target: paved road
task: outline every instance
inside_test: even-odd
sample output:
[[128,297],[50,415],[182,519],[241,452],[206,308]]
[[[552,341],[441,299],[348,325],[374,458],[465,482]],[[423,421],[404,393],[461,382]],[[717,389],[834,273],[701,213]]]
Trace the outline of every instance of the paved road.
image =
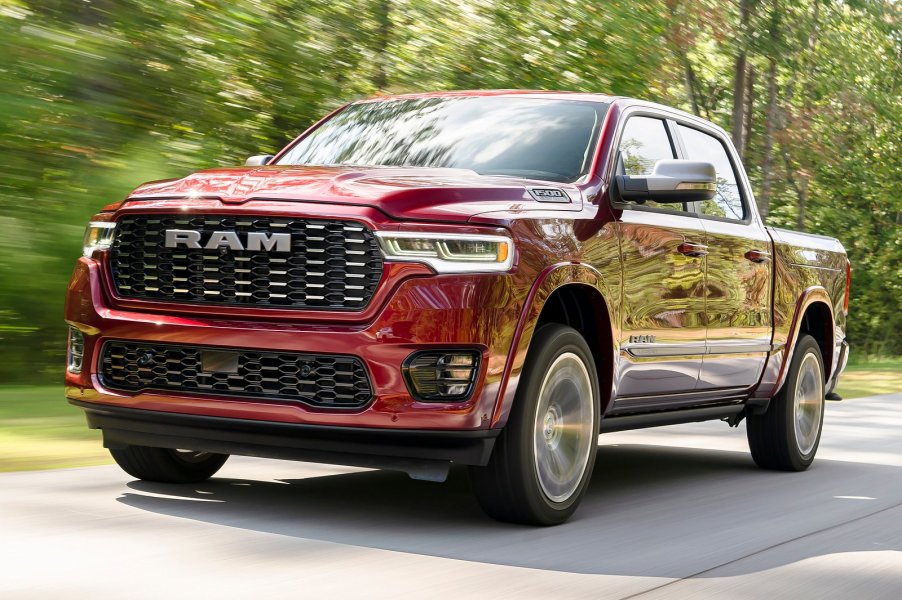
[[746,450],[744,430],[708,423],[603,435],[591,488],[574,520],[562,526],[540,530],[487,521],[471,498],[465,471],[454,471],[446,485],[413,481],[396,473],[239,458],[231,459],[215,481],[188,487],[134,482],[113,466],[0,475],[0,597],[136,597],[517,598],[785,598],[902,599],[902,393],[828,404],[824,438],[815,466],[800,475],[756,470]]

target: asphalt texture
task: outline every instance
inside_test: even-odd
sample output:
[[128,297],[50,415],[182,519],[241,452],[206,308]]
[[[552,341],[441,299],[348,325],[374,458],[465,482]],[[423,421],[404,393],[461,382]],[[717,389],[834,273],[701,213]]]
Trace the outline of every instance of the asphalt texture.
[[554,528],[534,528],[497,523],[484,516],[471,496],[466,470],[455,469],[445,484],[414,481],[399,473],[233,457],[213,480],[199,485],[165,485],[135,481],[114,466],[0,475],[0,598],[275,598],[631,598],[902,599],[902,393],[828,403],[821,446],[814,466],[803,474],[759,471],[748,454],[744,429],[713,422],[602,435],[590,490],[572,521]]

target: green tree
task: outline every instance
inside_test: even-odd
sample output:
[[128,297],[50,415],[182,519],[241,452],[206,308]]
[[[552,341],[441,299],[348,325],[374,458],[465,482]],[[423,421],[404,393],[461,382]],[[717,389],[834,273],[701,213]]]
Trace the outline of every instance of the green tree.
[[61,319],[65,285],[78,252],[84,223],[101,205],[120,199],[142,180],[180,176],[201,168],[239,163],[247,155],[276,150],[322,115],[350,100],[374,94],[438,89],[535,88],[595,91],[635,96],[684,108],[733,130],[768,223],[837,236],[846,244],[854,267],[850,336],[859,351],[901,354],[902,238],[895,217],[902,209],[899,123],[902,119],[899,84],[902,65],[902,6],[892,0],[744,0],[730,4],[711,0],[638,0],[631,2],[480,0],[452,3],[429,0],[191,0],[176,3],[145,0],[0,0],[0,381],[60,378],[65,329]]

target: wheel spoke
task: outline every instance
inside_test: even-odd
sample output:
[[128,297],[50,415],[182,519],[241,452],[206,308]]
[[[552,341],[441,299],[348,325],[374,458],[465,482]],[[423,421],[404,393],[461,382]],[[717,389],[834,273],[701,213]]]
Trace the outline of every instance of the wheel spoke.
[[824,400],[824,391],[822,370],[819,362],[814,354],[809,353],[801,360],[793,401],[795,437],[799,452],[803,455],[807,455],[813,451],[819,437]]
[[547,372],[540,391],[535,421],[534,443],[536,472],[541,488],[548,499],[554,502],[564,502],[573,495],[584,475],[590,451],[594,446],[593,391],[587,370],[580,357],[572,353],[565,353],[557,358]]

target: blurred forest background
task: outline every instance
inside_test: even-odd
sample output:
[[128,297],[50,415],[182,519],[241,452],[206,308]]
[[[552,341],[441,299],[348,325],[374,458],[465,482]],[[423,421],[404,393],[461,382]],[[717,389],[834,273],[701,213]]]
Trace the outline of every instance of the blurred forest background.
[[0,0],[0,383],[61,382],[65,347],[62,302],[86,220],[104,204],[121,198],[144,180],[184,175],[199,168],[240,164],[247,155],[275,151],[323,114],[347,101],[375,94],[439,89],[520,88],[598,91],[639,97],[680,107],[727,127],[741,151],[767,223],[835,236],[844,241],[854,266],[850,335],[857,354],[902,355],[902,227],[897,223],[902,205],[902,99],[900,93],[902,54],[902,5],[892,0],[630,0],[626,1],[426,0]]

